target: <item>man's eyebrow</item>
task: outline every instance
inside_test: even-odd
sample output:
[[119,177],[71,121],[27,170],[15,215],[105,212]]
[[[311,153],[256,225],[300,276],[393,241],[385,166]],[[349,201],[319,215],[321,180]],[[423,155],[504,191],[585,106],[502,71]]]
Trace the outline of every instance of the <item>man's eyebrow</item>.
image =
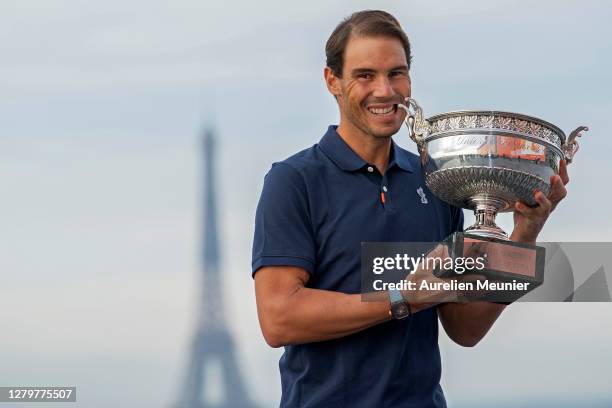
[[373,69],[369,68],[356,68],[352,70],[351,69],[351,74],[354,75],[365,73],[373,73],[377,72]]
[[408,71],[409,69],[407,65],[399,65],[401,66],[397,66],[391,69],[390,71]]
[[[376,73],[376,70],[375,70],[371,68],[356,68],[350,71],[352,76],[365,73]],[[389,72],[398,71],[408,71],[409,69],[407,65],[400,65],[390,69]]]

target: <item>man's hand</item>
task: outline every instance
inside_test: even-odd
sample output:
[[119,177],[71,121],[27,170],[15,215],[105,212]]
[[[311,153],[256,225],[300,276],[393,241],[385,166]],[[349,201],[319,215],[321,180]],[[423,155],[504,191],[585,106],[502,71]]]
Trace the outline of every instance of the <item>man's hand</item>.
[[[477,297],[486,293],[486,292],[459,289],[462,285],[471,283],[472,287],[476,287],[476,282],[485,279],[485,276],[473,273],[465,274],[456,273],[451,269],[451,274],[443,277],[437,277],[434,273],[433,267],[437,262],[423,263],[415,272],[407,275],[405,280],[411,283],[413,289],[402,291],[402,295],[406,301],[410,302],[412,311],[419,310],[426,308],[435,306],[441,303],[452,302],[464,302]],[[449,248],[446,244],[440,243],[425,256],[430,260],[437,259],[442,260],[436,264],[443,265],[450,256]],[[464,258],[474,258],[481,256],[482,244],[477,245],[469,245],[467,251],[463,255]],[[464,285],[468,287],[471,285]]]
[[[451,290],[433,289],[434,290],[421,289],[422,285],[428,287],[434,287],[451,281],[447,278],[438,278],[433,273],[433,265],[421,265],[419,268],[406,276],[405,280],[411,284],[414,289],[401,291],[403,298],[411,304],[412,311],[434,306],[440,303],[456,301],[457,295],[455,290]],[[447,246],[443,244],[439,244],[427,254],[427,258],[439,258],[444,259],[449,256]]]
[[551,190],[548,198],[540,191],[536,191],[534,197],[539,206],[532,208],[521,202],[517,202],[515,206],[514,217],[514,229],[511,236],[511,240],[517,242],[534,243],[550,214],[556,207],[559,202],[566,197],[567,193],[565,186],[569,181],[569,177],[567,171],[567,165],[564,159],[560,163],[559,175],[551,176]]

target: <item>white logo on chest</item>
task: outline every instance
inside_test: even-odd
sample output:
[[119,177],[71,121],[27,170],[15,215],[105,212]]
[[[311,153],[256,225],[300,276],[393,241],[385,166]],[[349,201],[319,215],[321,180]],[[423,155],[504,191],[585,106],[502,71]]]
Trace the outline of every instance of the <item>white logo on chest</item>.
[[428,202],[427,196],[425,194],[422,187],[419,187],[416,191],[418,195],[419,195],[421,199],[421,203],[423,204],[427,204]]

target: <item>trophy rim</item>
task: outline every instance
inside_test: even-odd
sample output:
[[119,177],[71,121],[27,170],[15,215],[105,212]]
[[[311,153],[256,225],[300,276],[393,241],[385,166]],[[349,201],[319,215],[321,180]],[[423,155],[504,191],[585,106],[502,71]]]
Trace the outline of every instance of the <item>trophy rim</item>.
[[526,120],[537,123],[550,129],[556,133],[559,137],[562,145],[564,144],[567,138],[565,133],[557,126],[545,120],[529,115],[521,113],[496,110],[477,109],[473,110],[457,110],[440,113],[433,115],[426,119],[429,122],[437,120],[441,118],[468,115],[490,115],[509,116],[515,118]]

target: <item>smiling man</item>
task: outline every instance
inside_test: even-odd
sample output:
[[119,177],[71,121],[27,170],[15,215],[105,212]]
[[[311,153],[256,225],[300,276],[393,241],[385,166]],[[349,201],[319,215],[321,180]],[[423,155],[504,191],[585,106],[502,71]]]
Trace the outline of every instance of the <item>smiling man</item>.
[[[410,43],[395,17],[383,11],[363,11],[352,15],[337,26],[326,44],[327,67],[323,70],[327,87],[337,101],[340,112],[340,126],[330,126],[318,144],[274,165],[267,175],[257,210],[252,265],[260,323],[265,340],[273,347],[286,347],[280,362],[282,389],[281,407],[442,407],[446,405],[440,385],[441,364],[438,343],[438,318],[451,339],[463,346],[474,346],[486,333],[506,306],[487,302],[457,303],[427,303],[397,298],[397,293],[379,293],[381,301],[363,302],[360,293],[360,242],[439,242],[453,232],[463,230],[463,212],[438,200],[425,186],[419,158],[396,145],[391,138],[401,127],[405,114],[397,105],[412,93],[409,72],[411,62]],[[553,207],[565,194],[564,183],[557,177],[553,182],[551,197],[536,193],[537,208],[518,206],[515,212],[515,226],[511,240],[533,243]],[[391,312],[391,305],[400,301],[411,314],[408,319]]]

